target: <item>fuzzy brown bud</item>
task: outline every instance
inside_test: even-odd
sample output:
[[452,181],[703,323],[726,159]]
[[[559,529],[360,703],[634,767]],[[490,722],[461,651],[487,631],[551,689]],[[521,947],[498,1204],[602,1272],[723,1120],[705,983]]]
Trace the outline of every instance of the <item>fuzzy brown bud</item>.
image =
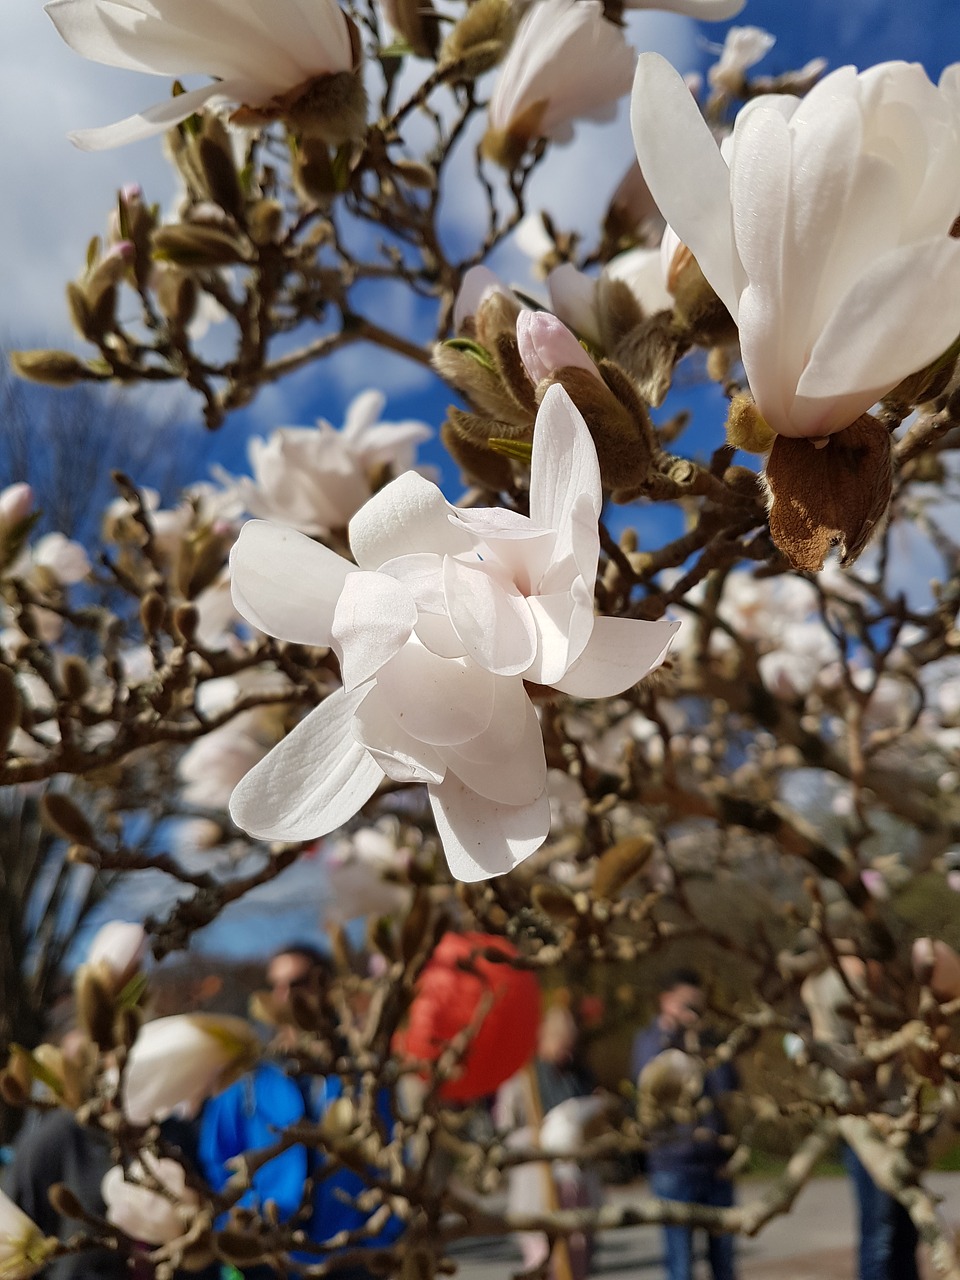
[[648,833],[641,836],[625,838],[609,848],[598,859],[594,873],[593,896],[598,899],[616,899],[622,891],[645,867],[655,848],[655,842]]
[[390,7],[390,23],[406,43],[415,56],[434,59],[439,45],[440,27],[437,14],[430,0],[394,0]]
[[155,293],[160,311],[174,327],[182,330],[191,322],[196,312],[198,297],[198,288],[195,280],[187,273],[171,265],[158,266],[155,287]]
[[199,163],[210,199],[234,219],[239,225],[243,223],[245,202],[236,166],[230,137],[219,117],[212,113],[205,113],[202,134],[196,143]]
[[104,1051],[110,1050],[115,1044],[114,1031],[115,1007],[113,997],[94,967],[84,964],[78,969],[74,981],[74,992],[76,1001],[78,1022],[83,1031]]
[[247,218],[248,233],[255,244],[263,246],[277,241],[283,228],[284,216],[283,206],[275,199],[262,199],[255,202],[248,211]]
[[474,79],[495,67],[506,52],[516,30],[517,18],[515,7],[509,0],[476,0],[447,36],[441,48],[438,64],[439,69],[457,67],[457,79]]
[[[652,430],[645,409],[635,396],[629,408],[615,395],[608,385],[586,369],[572,367],[559,370],[553,381],[559,382],[569,394],[585,420],[595,443],[604,487],[615,491],[632,489],[643,485],[649,476],[652,454]],[[619,389],[626,395],[630,389],[621,372]],[[611,362],[604,362],[604,373],[607,377],[607,365]]]
[[88,666],[84,659],[75,654],[69,654],[64,657],[61,667],[61,679],[68,699],[73,702],[80,702],[90,690],[90,675]]
[[738,394],[731,400],[726,421],[726,432],[727,442],[732,448],[756,454],[767,454],[773,446],[775,434],[760,414],[753,400],[748,394]]
[[207,269],[244,262],[248,256],[245,248],[237,238],[227,232],[214,227],[197,224],[178,224],[157,228],[152,237],[152,252],[156,260],[172,263],[184,269]]
[[718,343],[733,341],[737,335],[737,328],[728,311],[706,279],[689,249],[682,244],[675,253],[668,273],[667,286],[675,300],[675,316],[678,323],[687,330],[692,341],[698,345],[710,347]]
[[173,620],[175,630],[181,639],[186,643],[192,643],[195,639],[200,619],[198,610],[194,604],[181,604],[175,610]]
[[88,1216],[75,1193],[65,1183],[56,1183],[49,1187],[47,1194],[51,1205],[59,1216],[63,1218],[84,1221]]
[[497,493],[505,491],[510,487],[513,477],[512,467],[508,459],[492,451],[486,446],[460,435],[449,419],[441,429],[441,439],[444,446],[459,466],[467,479]]
[[144,631],[148,635],[152,635],[163,628],[166,612],[166,606],[162,597],[156,592],[150,590],[141,600],[139,610],[140,621]]
[[69,352],[52,349],[37,349],[15,352],[10,355],[11,368],[19,376],[30,381],[54,387],[70,387],[82,381],[98,380],[98,376],[80,360]]

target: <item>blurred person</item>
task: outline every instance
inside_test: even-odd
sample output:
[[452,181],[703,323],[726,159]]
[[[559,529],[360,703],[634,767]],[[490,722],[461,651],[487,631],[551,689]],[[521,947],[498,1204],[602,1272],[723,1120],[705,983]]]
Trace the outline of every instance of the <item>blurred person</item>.
[[[603,1099],[593,1096],[595,1081],[576,1063],[577,1026],[568,1008],[554,1005],[545,1012],[539,1032],[537,1053],[529,1064],[499,1087],[494,1106],[494,1120],[498,1129],[508,1131],[507,1145],[518,1148],[539,1146],[566,1154],[577,1153],[586,1140],[590,1124],[606,1106]],[[596,1207],[602,1202],[602,1187],[596,1172],[570,1159],[514,1166],[509,1175],[508,1197],[511,1213],[543,1213],[551,1210]],[[583,1280],[589,1273],[592,1240],[578,1232],[566,1240],[567,1274],[578,1280]],[[516,1233],[526,1270],[541,1265],[549,1253],[549,1239],[540,1232]],[[560,1271],[554,1261],[552,1275]]]
[[[695,969],[678,968],[665,975],[659,986],[657,1017],[635,1037],[632,1049],[631,1068],[643,1091],[644,1080],[662,1067],[679,1079],[679,1087],[692,1083],[696,1094],[714,1104],[690,1117],[690,1122],[669,1120],[653,1128],[647,1160],[649,1180],[653,1194],[662,1199],[722,1208],[732,1207],[734,1200],[733,1181],[723,1173],[729,1152],[723,1140],[727,1128],[715,1101],[739,1085],[733,1064],[723,1063],[701,1072],[698,1061],[718,1043],[716,1036],[703,1026],[706,1002],[702,979]],[[663,1227],[668,1280],[694,1280],[694,1228],[668,1225]],[[735,1280],[734,1240],[730,1234],[708,1234],[708,1256],[714,1280]]]
[[[201,1120],[199,1159],[210,1186],[219,1192],[233,1173],[226,1163],[244,1153],[274,1146],[284,1130],[304,1119],[318,1121],[345,1091],[340,1076],[295,1075],[272,1062],[262,1061],[255,1070],[206,1104]],[[367,1185],[359,1174],[342,1167],[325,1173],[324,1155],[299,1143],[277,1155],[253,1172],[251,1188],[238,1203],[261,1211],[268,1200],[276,1205],[281,1221],[299,1213],[298,1226],[313,1242],[322,1243],[341,1232],[360,1232],[371,1215],[355,1204]],[[333,973],[329,958],[313,945],[296,943],[280,949],[269,961],[266,970],[270,1010],[281,1018],[297,991],[320,998]],[[392,1217],[380,1231],[364,1243],[365,1247],[387,1246],[399,1235],[402,1224]],[[330,1280],[373,1280],[365,1267],[337,1266],[331,1259]],[[298,1032],[291,1022],[282,1020],[274,1043],[282,1050],[291,1048]],[[244,1280],[272,1280],[276,1273],[268,1265],[244,1269]],[[378,1100],[378,1114],[388,1133],[394,1124],[386,1092]],[[311,1203],[304,1207],[304,1193],[308,1180],[312,1180]],[[318,1262],[317,1254],[299,1254],[303,1261]]]

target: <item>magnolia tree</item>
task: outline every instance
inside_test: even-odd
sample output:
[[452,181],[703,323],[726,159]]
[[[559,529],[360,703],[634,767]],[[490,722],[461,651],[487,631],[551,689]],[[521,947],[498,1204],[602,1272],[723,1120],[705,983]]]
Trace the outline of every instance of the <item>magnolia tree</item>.
[[[802,69],[770,79],[750,75],[773,39],[752,27],[733,28],[704,85],[685,82],[661,57],[631,48],[615,0],[476,0],[471,6],[288,0],[51,0],[46,11],[79,55],[167,79],[159,103],[124,121],[73,135],[87,149],[160,134],[182,192],[166,214],[137,186],[123,190],[67,301],[89,354],[23,350],[12,361],[21,376],[51,385],[186,383],[213,429],[266,386],[361,343],[433,369],[457,395],[438,433],[463,478],[446,496],[415,453],[437,424],[387,422],[379,389],[356,398],[343,425],[284,427],[250,444],[250,476],[198,477],[174,507],[121,474],[95,549],[34,532],[34,495],[20,484],[0,496],[2,784],[38,803],[69,860],[111,874],[160,870],[176,882],[176,901],[146,922],[156,956],[182,947],[228,904],[317,849],[332,890],[335,978],[321,994],[259,1011],[285,1025],[302,1073],[341,1078],[342,1098],[322,1120],[277,1133],[273,1153],[305,1141],[327,1164],[361,1173],[369,1226],[331,1244],[239,1203],[269,1152],[250,1153],[215,1194],[169,1143],[160,1122],[187,1113],[255,1063],[262,1047],[243,1020],[185,1014],[149,1021],[137,930],[103,938],[75,979],[82,1048],[13,1047],[2,1085],[7,1101],[69,1107],[113,1143],[104,1219],[87,1215],[68,1188],[53,1192],[78,1234],[58,1245],[0,1201],[0,1274],[29,1277],[55,1252],[106,1243],[162,1276],[216,1259],[310,1277],[356,1261],[408,1278],[450,1271],[449,1246],[464,1236],[542,1229],[559,1252],[569,1234],[642,1222],[692,1223],[749,1235],[784,1210],[839,1134],[913,1217],[941,1275],[960,1277],[958,1258],[923,1179],[932,1136],[958,1109],[960,960],[951,949],[960,836],[960,545],[959,538],[960,68],[933,85],[918,65]],[[683,951],[728,974],[713,992],[724,1035],[699,1064],[669,1059],[556,1147],[585,1156],[642,1151],[663,1119],[697,1116],[704,1066],[739,1057],[734,1167],[778,1128],[787,1169],[768,1192],[725,1210],[641,1198],[620,1209],[502,1213],[483,1198],[508,1168],[538,1155],[477,1134],[451,1104],[490,1005],[483,1001],[424,1056],[404,1031],[438,940],[454,931],[472,940],[459,972],[504,966],[606,997],[608,1026],[640,1016],[631,983]],[[610,137],[608,199],[588,237],[529,195],[584,118],[610,119],[630,88],[636,157]],[[842,984],[849,1043],[833,1043],[803,1011],[801,983],[825,974]],[[693,421],[664,403],[677,376],[713,384],[727,421]],[[450,181],[487,215],[477,242],[451,249]],[[504,282],[486,264],[513,232],[531,249],[530,279]],[[711,21],[736,15],[739,0],[679,0],[659,6]],[[654,511],[673,532],[642,542],[631,524]],[[364,915],[370,922],[362,954],[338,925]],[[376,1118],[381,1090],[398,1094],[392,1128]],[[391,1246],[377,1236],[390,1214],[404,1227]],[[187,91],[175,76],[209,77]]]

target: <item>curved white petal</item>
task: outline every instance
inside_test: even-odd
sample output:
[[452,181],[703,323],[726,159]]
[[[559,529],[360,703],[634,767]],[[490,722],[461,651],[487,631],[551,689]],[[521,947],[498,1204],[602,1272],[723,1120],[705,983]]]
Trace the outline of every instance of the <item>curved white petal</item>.
[[436,485],[411,470],[398,477],[373,496],[350,521],[348,532],[351,550],[359,566],[365,569],[377,569],[385,562],[413,553],[456,554],[470,549],[470,539],[448,517],[455,512]]
[[537,850],[548,836],[550,825],[550,808],[546,792],[531,805],[515,807],[496,804],[477,795],[450,772],[441,785],[429,788],[431,806],[450,870],[456,879],[466,882],[475,882],[507,873]]
[[496,580],[481,563],[468,563],[453,557],[445,557],[443,572],[444,594],[448,616],[467,653],[481,666],[497,675],[508,676],[519,675],[532,663],[537,651],[537,632],[527,602],[512,582]]
[[572,510],[578,498],[589,500],[598,521],[602,506],[602,490],[596,449],[585,422],[567,392],[558,384],[547,390],[537,414],[532,452],[530,490],[530,518],[534,525],[559,532],[555,557],[562,558],[572,547]]
[[645,53],[639,57],[632,98],[631,119],[634,140],[642,173],[663,216],[694,255],[702,271],[735,320],[738,298],[745,280],[734,247],[727,166],[687,86],[670,64],[657,54]]
[[434,553],[412,553],[385,562],[380,566],[379,573],[387,575],[403,585],[412,596],[419,610],[439,614],[445,610],[443,590],[443,557]]
[[517,719],[522,730],[517,736],[515,723],[506,726],[515,741],[509,748],[498,731],[498,721],[496,717],[486,733],[464,745],[464,751],[449,746],[444,752],[447,766],[468,788],[487,800],[509,805],[525,805],[534,803],[544,792],[546,785],[546,765],[540,723],[533,705],[523,691],[521,682],[510,682],[519,688],[522,700]]
[[539,643],[536,659],[525,673],[525,677],[533,682],[558,687],[558,683],[574,662],[580,657],[589,641],[596,621],[593,610],[593,595],[582,579],[576,578],[568,591],[530,597],[528,601],[538,633]]
[[353,817],[373,794],[385,773],[355,737],[352,727],[352,719],[368,690],[364,687],[349,693],[339,690],[330,695],[288,734],[236,787],[230,801],[230,815],[239,827],[260,839],[295,841],[313,839],[331,832]]
[[417,609],[412,596],[405,586],[384,574],[361,571],[346,576],[335,610],[332,627],[332,636],[340,650],[343,685],[348,692],[373,677],[381,667],[399,651],[409,638],[417,621]]
[[263,521],[248,521],[242,528],[230,556],[231,587],[234,606],[247,621],[265,633],[290,642],[321,646],[330,646],[336,605],[347,577],[355,568],[347,560],[295,530]]
[[215,98],[237,99],[240,95],[234,82],[223,81],[192,90],[145,109],[141,112],[109,125],[73,131],[68,134],[70,141],[81,150],[92,151],[111,148],[158,135],[186,119]]
[[652,622],[599,616],[595,620],[593,632],[582,654],[562,678],[553,682],[555,688],[572,696],[586,698],[612,697],[631,687],[662,663],[680,624],[673,622]]
[[547,280],[552,308],[557,317],[580,337],[599,348],[601,340],[597,311],[597,280],[576,268],[573,264],[568,262],[558,266],[549,273]]
[[444,658],[411,641],[378,674],[377,682],[392,713],[401,727],[418,740],[439,746],[461,744],[486,731],[493,717],[496,677],[468,658]]
[[370,753],[388,777],[397,782],[441,783],[445,775],[446,767],[443,758],[436,748],[414,738],[399,726],[382,690],[376,684],[369,692],[357,710],[352,726],[355,737]]
[[900,247],[879,260],[857,282],[837,308],[818,339],[797,388],[799,395],[819,398],[862,390],[882,393],[941,354],[957,336],[960,325],[960,242],[946,237],[939,237]]

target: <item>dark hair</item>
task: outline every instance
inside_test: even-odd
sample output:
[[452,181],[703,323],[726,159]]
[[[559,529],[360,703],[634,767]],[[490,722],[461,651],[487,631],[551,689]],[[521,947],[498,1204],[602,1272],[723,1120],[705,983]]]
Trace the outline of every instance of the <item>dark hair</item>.
[[275,960],[281,956],[291,955],[303,957],[308,963],[311,969],[317,970],[327,977],[332,976],[333,968],[330,956],[314,944],[307,942],[295,941],[289,944],[279,947],[272,953],[267,962],[268,966]]
[[700,973],[695,969],[688,967],[677,967],[666,972],[660,979],[658,985],[659,994],[666,994],[675,990],[681,986],[690,986],[702,990],[704,985]]

